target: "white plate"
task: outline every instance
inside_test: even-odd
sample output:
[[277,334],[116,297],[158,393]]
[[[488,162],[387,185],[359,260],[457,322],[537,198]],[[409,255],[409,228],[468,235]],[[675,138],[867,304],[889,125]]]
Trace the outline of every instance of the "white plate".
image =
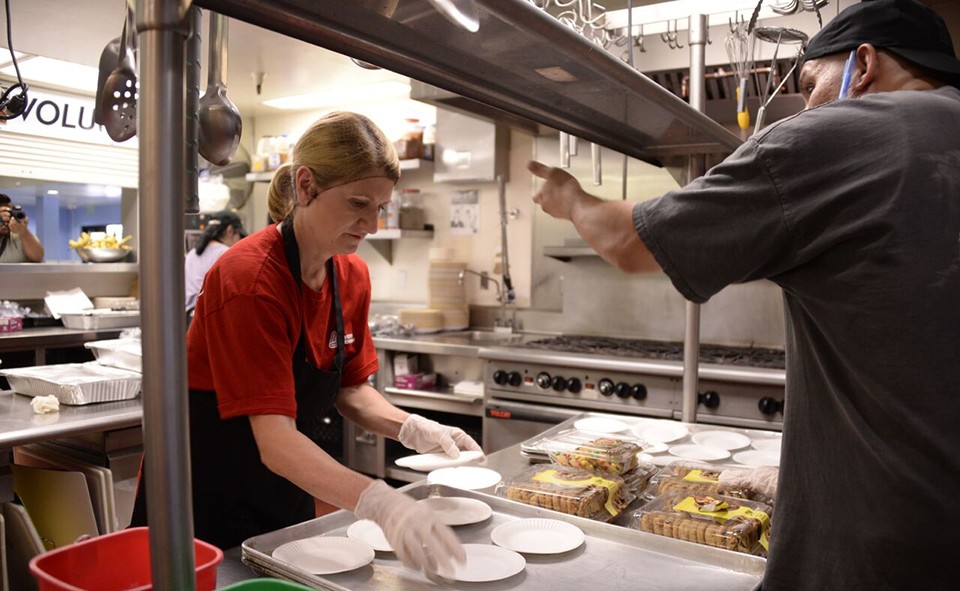
[[648,454],[659,454],[664,452],[668,450],[669,446],[668,444],[659,442],[645,442],[642,448],[642,452]]
[[463,565],[455,564],[452,572],[441,569],[438,574],[449,579],[465,582],[487,582],[505,579],[519,573],[524,570],[526,562],[523,556],[509,549],[486,544],[463,544],[467,559]]
[[495,528],[491,533],[491,539],[495,544],[517,552],[533,554],[556,554],[570,551],[578,547],[584,542],[585,536],[582,530],[573,524],[553,519],[532,518],[530,519],[521,519],[505,523]]
[[379,525],[370,520],[359,520],[349,526],[346,533],[348,538],[358,540],[367,544],[377,551],[388,552],[393,552],[393,549]]
[[273,558],[312,574],[331,574],[352,570],[368,564],[374,559],[375,553],[373,548],[364,542],[344,537],[329,537],[317,536],[283,544],[275,549],[272,554]]
[[769,439],[757,439],[752,441],[751,446],[758,450],[770,453],[779,454],[780,452],[782,440],[781,438],[773,438]]
[[577,430],[584,431],[602,433],[615,433],[627,430],[629,426],[624,422],[614,419],[610,419],[598,417],[589,417],[575,421],[574,426]]
[[453,458],[443,453],[430,453],[414,455],[398,458],[395,462],[398,466],[415,470],[428,472],[437,469],[462,465],[481,458],[484,456],[483,451],[461,451],[459,458]]
[[775,453],[757,450],[748,450],[734,454],[733,459],[738,463],[750,466],[779,466],[780,460],[779,453]]
[[685,425],[678,423],[664,421],[655,423],[643,423],[635,425],[631,428],[631,432],[638,437],[648,442],[655,443],[669,443],[681,439],[689,434],[689,430]]
[[501,475],[496,471],[485,468],[465,466],[443,468],[429,472],[427,478],[428,484],[439,484],[467,490],[474,490],[488,488],[496,485],[501,479]]
[[693,434],[692,441],[697,444],[710,447],[714,447],[729,450],[741,449],[749,446],[751,442],[750,438],[744,435],[738,433],[727,431],[716,430],[714,431],[704,431]]
[[725,449],[700,445],[689,444],[673,446],[669,448],[669,453],[675,456],[691,460],[710,461],[716,461],[725,459],[730,457],[730,451]]
[[455,497],[430,497],[416,502],[426,505],[447,525],[454,526],[476,523],[488,518],[493,514],[490,506],[480,500]]

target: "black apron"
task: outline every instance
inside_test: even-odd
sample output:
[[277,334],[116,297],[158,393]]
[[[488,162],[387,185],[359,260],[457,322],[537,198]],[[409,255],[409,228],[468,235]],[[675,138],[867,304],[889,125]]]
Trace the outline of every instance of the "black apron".
[[[286,479],[270,471],[262,464],[248,417],[242,416],[224,420],[220,418],[215,393],[211,391],[189,390],[193,506],[196,537],[225,549],[237,546],[247,538],[315,518],[314,498]],[[301,334],[292,359],[297,407],[296,428],[320,446],[323,417],[333,408],[341,386],[344,344],[344,325],[334,262],[331,257],[327,269],[332,291],[336,331],[335,367],[330,371],[320,370],[308,361],[306,353],[307,328],[302,319]],[[301,283],[299,251],[291,222],[284,222],[281,229],[288,266],[300,289]],[[144,487],[142,478],[138,493],[138,505]],[[305,315],[301,304],[301,319]]]

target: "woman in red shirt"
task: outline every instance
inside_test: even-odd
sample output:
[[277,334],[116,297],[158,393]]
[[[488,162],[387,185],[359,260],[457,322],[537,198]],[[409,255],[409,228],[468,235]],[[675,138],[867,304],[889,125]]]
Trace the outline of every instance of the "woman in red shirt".
[[367,266],[355,253],[362,239],[377,231],[378,212],[387,205],[400,175],[397,154],[382,132],[366,116],[336,111],[316,121],[296,143],[290,169],[295,206],[283,222],[263,228],[227,251],[208,272],[188,335],[192,480],[196,537],[225,548],[235,546],[250,537],[314,518],[314,497],[378,523],[403,563],[415,569],[434,569],[465,557],[455,534],[413,499],[338,463],[317,444],[320,418],[334,407],[343,417],[372,432],[395,439],[420,453],[442,451],[456,457],[460,451],[481,449],[466,433],[397,409],[366,381],[379,367],[367,320],[371,291]]

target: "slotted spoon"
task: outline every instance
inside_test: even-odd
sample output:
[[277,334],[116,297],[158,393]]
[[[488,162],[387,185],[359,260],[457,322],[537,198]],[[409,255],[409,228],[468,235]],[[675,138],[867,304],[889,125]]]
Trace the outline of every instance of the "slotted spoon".
[[128,5],[126,18],[120,40],[119,61],[117,66],[110,74],[104,84],[103,92],[98,96],[97,110],[101,114],[104,126],[110,138],[116,142],[123,142],[136,135],[137,128],[136,117],[136,106],[138,98],[137,80],[132,49],[129,37],[133,28],[133,14]]

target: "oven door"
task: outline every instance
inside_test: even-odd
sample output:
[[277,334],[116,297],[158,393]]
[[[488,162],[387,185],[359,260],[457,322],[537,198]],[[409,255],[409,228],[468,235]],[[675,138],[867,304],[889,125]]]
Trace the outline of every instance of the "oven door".
[[489,399],[485,405],[483,423],[484,446],[486,453],[491,453],[525,441],[574,416],[582,414],[582,410],[540,405],[496,399]]

